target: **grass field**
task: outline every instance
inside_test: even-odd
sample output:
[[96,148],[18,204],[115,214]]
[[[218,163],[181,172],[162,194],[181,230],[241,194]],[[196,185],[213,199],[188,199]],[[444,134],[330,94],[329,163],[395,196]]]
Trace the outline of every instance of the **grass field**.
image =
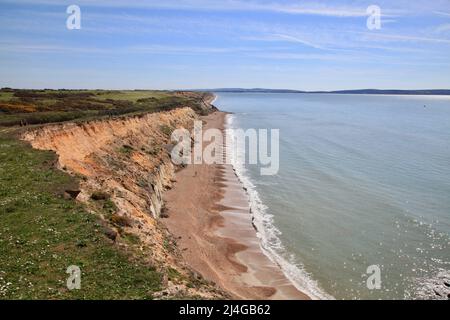
[[171,95],[171,93],[166,91],[133,91],[127,90],[129,91],[96,91],[98,98],[104,100],[108,99],[119,100],[127,100],[131,101],[136,102],[140,99],[153,98],[160,99]]

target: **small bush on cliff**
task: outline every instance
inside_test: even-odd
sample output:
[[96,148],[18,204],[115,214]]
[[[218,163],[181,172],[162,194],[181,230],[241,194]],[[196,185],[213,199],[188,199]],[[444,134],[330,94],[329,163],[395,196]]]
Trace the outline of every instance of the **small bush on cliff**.
[[96,191],[92,193],[91,198],[92,199],[96,201],[104,200],[108,200],[110,197],[111,196],[107,193],[102,191]]
[[143,188],[147,188],[148,186],[148,182],[147,180],[143,178],[139,178],[137,183],[139,187]]
[[103,210],[104,210],[106,214],[111,215],[109,214],[113,214],[117,211],[117,207],[113,201],[110,200],[112,199],[108,199],[104,201],[103,206]]
[[169,218],[168,210],[167,206],[163,203],[163,204],[160,210],[160,218]]
[[168,280],[171,281],[177,281],[184,280],[185,278],[179,271],[173,268],[169,267],[167,270]]
[[145,151],[148,154],[152,156],[156,156],[161,152],[162,148],[161,146],[156,145],[149,148],[149,149]]
[[167,125],[161,125],[160,128],[161,132],[168,137],[170,137],[173,131],[173,128]]
[[137,235],[130,233],[125,233],[125,232],[121,234],[121,236],[127,243],[132,244],[138,244],[140,243],[140,239]]
[[132,225],[132,220],[129,218],[125,216],[117,215],[119,214],[113,214],[110,219],[113,224],[123,227],[131,227]]
[[131,154],[134,149],[132,146],[125,144],[120,148],[120,150],[119,151],[124,154],[128,155]]

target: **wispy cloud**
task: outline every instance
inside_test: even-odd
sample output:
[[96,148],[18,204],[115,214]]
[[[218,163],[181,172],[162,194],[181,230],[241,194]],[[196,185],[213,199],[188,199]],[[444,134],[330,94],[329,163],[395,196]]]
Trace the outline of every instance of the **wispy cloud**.
[[329,50],[328,49],[324,47],[311,42],[306,40],[304,40],[298,37],[284,34],[274,34],[274,36],[278,37],[278,38],[289,42],[298,43],[317,49],[325,50]]
[[36,44],[28,44],[13,42],[2,42],[0,45],[0,51],[4,52],[25,53],[60,53],[64,54],[71,53],[103,53],[112,52],[112,49],[107,49],[87,47],[77,47],[59,44],[42,44],[44,43]]
[[443,16],[449,16],[450,18],[450,12],[435,11],[432,13]]
[[260,49],[249,47],[216,47],[194,46],[156,45],[130,46],[122,47],[118,48],[114,47],[107,48],[87,47],[86,46],[80,47],[62,44],[53,44],[49,43],[39,44],[27,44],[16,42],[0,42],[0,51],[5,52],[32,53],[60,53],[64,54],[73,53],[86,53],[109,54],[169,54],[180,55],[193,54],[197,55],[200,54],[222,54],[242,52],[256,52]]
[[436,27],[434,31],[437,33],[441,33],[448,32],[450,31],[450,23],[445,23],[447,24],[442,24],[437,27]]
[[215,47],[193,46],[178,46],[156,45],[151,45],[147,46],[133,46],[125,48],[125,52],[138,53],[161,54],[222,54],[242,52],[251,52],[258,51],[258,48],[242,47]]
[[241,37],[242,40],[256,41],[273,42],[282,42],[297,43],[307,47],[310,47],[315,49],[326,50],[330,50],[320,45],[314,43],[307,40],[301,39],[300,37],[287,34],[273,33],[271,34],[266,34],[258,36],[251,36]]
[[392,41],[415,42],[426,42],[433,43],[450,44],[450,39],[435,38],[427,37],[422,37],[406,35],[389,34],[381,33],[369,33],[365,32],[367,33],[360,33],[363,35],[373,40],[374,39]]
[[353,58],[346,56],[340,56],[332,54],[307,54],[303,53],[283,52],[262,52],[260,53],[255,53],[250,55],[253,57],[280,60],[312,60],[335,61],[349,61]]

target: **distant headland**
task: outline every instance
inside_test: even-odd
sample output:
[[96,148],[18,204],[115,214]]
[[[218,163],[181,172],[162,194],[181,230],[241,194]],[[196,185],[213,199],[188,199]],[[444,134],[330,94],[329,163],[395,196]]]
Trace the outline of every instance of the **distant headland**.
[[394,95],[450,95],[450,89],[432,89],[410,90],[388,89],[364,89],[348,90],[326,91],[306,91],[286,89],[277,89],[255,88],[248,89],[242,88],[218,88],[216,89],[199,89],[193,91],[225,92],[244,93],[294,93],[337,94],[359,94]]

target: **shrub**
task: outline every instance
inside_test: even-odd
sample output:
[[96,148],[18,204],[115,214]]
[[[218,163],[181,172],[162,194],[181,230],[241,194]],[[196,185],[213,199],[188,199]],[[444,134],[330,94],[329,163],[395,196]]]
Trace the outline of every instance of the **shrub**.
[[123,227],[131,227],[132,225],[132,220],[129,218],[125,216],[122,216],[117,214],[113,214],[110,219],[113,224]]
[[105,210],[107,214],[112,214],[116,212],[117,210],[117,208],[113,201],[110,200],[110,199],[106,199],[103,205],[103,209]]
[[120,151],[121,153],[129,155],[127,154],[129,154],[133,151],[133,147],[129,145],[125,144],[121,147]]
[[160,218],[169,218],[168,210],[166,206],[164,204],[161,209],[160,216]]
[[131,244],[138,244],[140,243],[140,239],[137,235],[130,233],[124,233],[121,235],[123,239],[127,242]]
[[162,146],[153,146],[154,147],[150,147],[148,150],[144,151],[148,154],[152,156],[156,156],[160,153],[162,148],[160,147]]
[[108,193],[101,191],[96,191],[92,193],[91,198],[92,199],[96,201],[103,200],[107,200],[111,197],[110,196]]
[[148,183],[147,180],[146,180],[142,178],[140,178],[137,183],[139,187],[144,188],[148,187]]
[[170,126],[166,125],[161,125],[160,128],[161,132],[167,136],[170,136],[171,135],[173,130]]

